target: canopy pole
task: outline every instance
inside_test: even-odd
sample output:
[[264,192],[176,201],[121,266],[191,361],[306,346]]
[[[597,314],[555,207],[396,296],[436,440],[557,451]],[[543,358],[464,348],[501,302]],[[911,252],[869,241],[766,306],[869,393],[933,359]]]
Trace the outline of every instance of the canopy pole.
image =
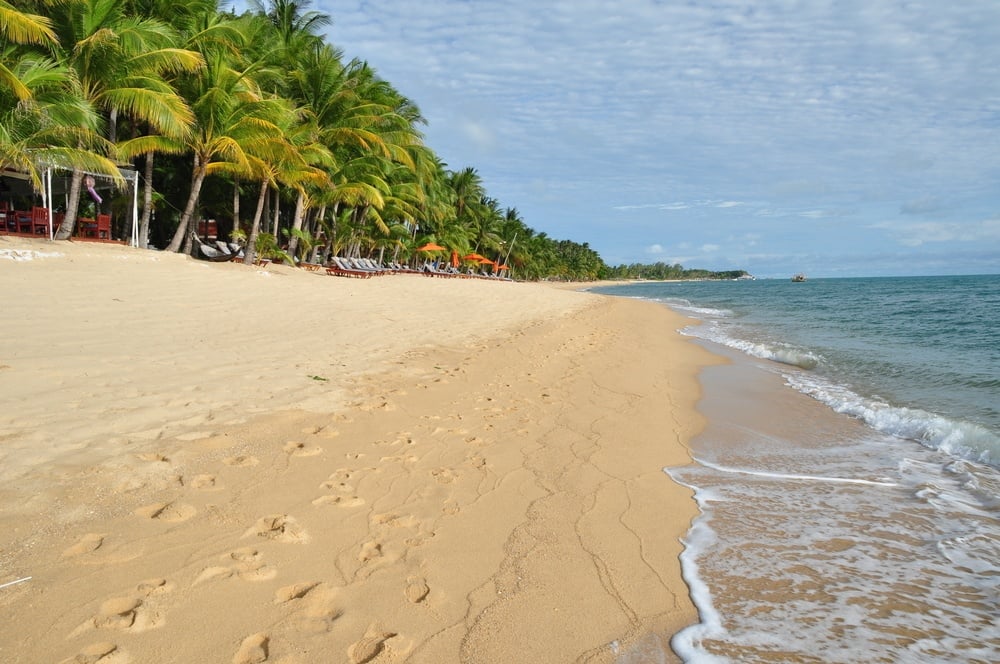
[[131,246],[138,247],[138,170],[136,170],[133,175],[133,180],[132,184],[133,194],[132,221],[132,229]]
[[43,206],[47,211],[49,236],[50,241],[54,239],[53,222],[52,189],[52,172],[51,165],[45,169],[43,200]]

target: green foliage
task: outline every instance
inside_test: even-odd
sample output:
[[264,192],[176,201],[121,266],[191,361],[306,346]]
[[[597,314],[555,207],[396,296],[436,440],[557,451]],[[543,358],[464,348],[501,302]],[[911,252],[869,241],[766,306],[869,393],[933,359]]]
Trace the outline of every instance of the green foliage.
[[679,264],[670,265],[662,262],[652,264],[639,264],[621,265],[607,269],[607,278],[617,280],[732,280],[750,276],[745,270],[717,271],[712,271],[701,269],[687,269]]

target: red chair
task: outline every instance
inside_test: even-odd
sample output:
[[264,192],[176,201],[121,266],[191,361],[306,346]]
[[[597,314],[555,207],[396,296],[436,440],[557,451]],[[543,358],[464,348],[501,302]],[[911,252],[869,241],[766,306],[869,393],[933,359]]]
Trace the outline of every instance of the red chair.
[[33,232],[32,225],[33,225],[31,212],[18,210],[14,212],[16,224],[17,232],[22,233],[30,234]]
[[96,222],[96,237],[100,239],[111,239],[111,216],[108,214],[98,214]]
[[49,231],[49,212],[48,208],[35,206],[32,210],[32,230],[34,234],[44,235],[48,235]]
[[16,222],[13,213],[9,208],[7,201],[0,201],[0,230],[7,232],[16,232]]

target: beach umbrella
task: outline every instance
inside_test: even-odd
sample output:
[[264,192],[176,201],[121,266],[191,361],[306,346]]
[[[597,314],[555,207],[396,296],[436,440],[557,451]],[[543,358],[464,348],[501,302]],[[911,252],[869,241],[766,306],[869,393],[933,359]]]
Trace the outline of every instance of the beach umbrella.
[[458,267],[459,263],[459,261],[458,252],[453,250],[451,254],[451,263],[452,267]]
[[471,253],[464,256],[462,260],[473,261],[480,261],[486,260],[485,257],[477,253]]
[[509,268],[507,265],[503,264],[498,264],[500,265],[496,265],[496,269],[499,270],[508,270]]
[[435,243],[430,242],[418,248],[417,251],[425,251],[429,252],[446,250],[446,248]]

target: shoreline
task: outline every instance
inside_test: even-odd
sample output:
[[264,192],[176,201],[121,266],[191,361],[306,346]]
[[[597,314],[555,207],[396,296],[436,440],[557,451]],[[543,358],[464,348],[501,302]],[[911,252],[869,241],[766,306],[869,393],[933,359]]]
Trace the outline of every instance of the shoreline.
[[[5,661],[71,661],[78,656],[107,663],[178,660],[309,662],[320,653],[353,662],[526,661],[606,661],[635,650],[668,650],[671,635],[697,618],[679,569],[680,540],[698,511],[689,491],[671,481],[661,469],[689,462],[687,443],[705,424],[695,409],[698,369],[719,360],[675,332],[684,318],[660,305],[525,284],[435,280],[403,275],[360,283],[280,269],[270,276],[242,266],[213,265],[128,249],[70,248],[63,257],[0,265],[0,279],[27,320],[4,320],[4,333],[25,340],[0,360],[4,473],[0,584],[29,576],[33,579],[0,590],[0,603],[13,618],[0,628],[0,653]],[[49,409],[34,407],[13,379],[33,375],[48,382]],[[97,284],[87,297],[62,297],[64,286],[84,279]],[[248,346],[267,349],[253,363],[224,353]],[[126,320],[114,307],[131,300]],[[279,352],[282,346],[313,352]]]

